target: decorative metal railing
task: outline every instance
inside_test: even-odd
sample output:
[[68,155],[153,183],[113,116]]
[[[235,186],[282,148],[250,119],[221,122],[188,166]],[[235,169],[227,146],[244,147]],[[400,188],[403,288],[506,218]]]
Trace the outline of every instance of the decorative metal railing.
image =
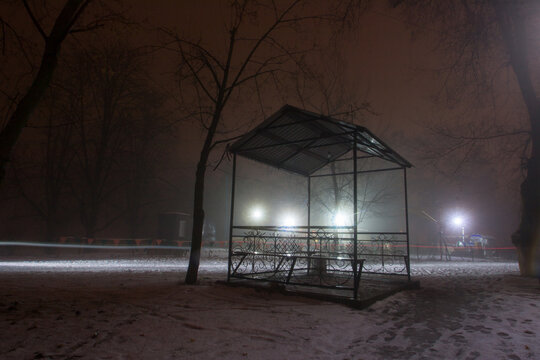
[[361,273],[393,275],[408,275],[407,236],[403,233],[357,233],[356,257],[354,242],[354,228],[345,226],[339,227],[324,227],[320,226],[304,227],[283,227],[265,226],[249,227],[233,226],[230,268],[230,277],[280,282],[290,284],[349,289],[357,289]]
[[392,232],[387,232],[371,233],[365,232],[363,233],[358,233],[358,243],[357,248],[358,256],[364,258],[363,272],[366,273],[396,275],[409,275],[409,261],[407,245],[407,237],[406,233]]

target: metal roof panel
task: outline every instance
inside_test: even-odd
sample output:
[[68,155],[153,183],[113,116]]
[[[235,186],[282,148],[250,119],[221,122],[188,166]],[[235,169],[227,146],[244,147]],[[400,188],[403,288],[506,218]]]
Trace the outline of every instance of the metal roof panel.
[[334,160],[351,150],[356,138],[357,150],[397,164],[403,167],[412,167],[410,163],[389,147],[366,128],[294,107],[286,105],[231,145],[230,151],[248,158],[304,175],[309,175]]

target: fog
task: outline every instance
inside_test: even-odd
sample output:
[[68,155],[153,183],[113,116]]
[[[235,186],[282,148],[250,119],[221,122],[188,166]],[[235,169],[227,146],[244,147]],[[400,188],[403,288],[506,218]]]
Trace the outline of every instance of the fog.
[[[326,49],[306,59],[319,73],[319,86],[332,92],[333,103],[369,103],[369,111],[361,111],[350,121],[367,127],[415,166],[408,173],[409,216],[411,243],[436,244],[441,228],[450,236],[457,236],[462,230],[451,225],[450,218],[459,212],[466,218],[465,233],[490,235],[496,245],[508,245],[519,221],[519,157],[501,156],[509,142],[481,144],[465,156],[458,151],[453,159],[433,156],[446,141],[431,131],[435,123],[453,127],[481,116],[489,116],[491,108],[482,101],[471,111],[469,103],[445,107],[432,99],[441,87],[441,78],[433,70],[440,65],[441,55],[433,50],[431,32],[412,38],[409,24],[389,9],[381,5],[366,13],[359,27],[340,34],[334,44],[325,43],[332,29],[321,28],[312,33],[320,38],[319,48]],[[192,213],[195,168],[204,137],[204,128],[194,118],[186,119],[186,109],[178,104],[185,95],[177,84],[178,57],[169,51],[151,51],[141,57],[141,67],[144,71],[145,88],[152,88],[161,99],[158,103],[145,96],[134,108],[141,109],[156,105],[153,119],[162,118],[160,133],[149,143],[154,151],[146,161],[153,165],[139,188],[128,189],[129,167],[137,158],[114,159],[119,166],[108,177],[94,236],[106,238],[152,238],[158,236],[158,214],[166,212]],[[44,182],[42,154],[48,138],[43,126],[45,119],[59,114],[51,111],[53,95],[49,95],[49,100],[43,101],[18,143],[6,183],[2,185],[0,209],[0,238],[6,240],[42,240],[46,231],[44,213],[47,191]],[[163,36],[154,28],[165,27],[176,30],[192,38],[200,38],[219,53],[227,14],[223,6],[214,4],[203,5],[162,1],[158,7],[135,1],[125,14],[144,29],[119,28],[115,31],[80,36],[91,48],[99,49],[104,38],[111,43],[124,42],[130,46],[163,44]],[[238,223],[250,224],[253,208],[260,207],[270,223],[279,225],[289,212],[299,225],[307,222],[307,180],[282,170],[267,168],[246,159],[239,163],[237,198],[234,217]],[[262,105],[257,104],[258,94],[251,87],[236,94],[233,107],[224,113],[223,138],[238,136],[253,128],[285,103],[324,113],[325,99],[307,79],[303,84],[283,78],[282,91],[267,90]],[[360,201],[359,229],[365,231],[403,231],[405,227],[403,182],[400,174],[389,172],[363,175],[358,178]],[[227,240],[229,229],[232,167],[224,145],[215,147],[209,163],[205,189],[206,223],[215,228],[216,240]],[[83,182],[72,173],[61,193],[60,205],[55,216],[54,237],[87,235],[81,220],[84,206],[77,204]],[[332,225],[338,212],[351,221],[351,202],[345,198],[337,211],[327,205],[332,202],[331,178],[312,179],[311,215],[313,224]],[[60,83],[69,75],[70,62],[81,48],[75,40],[66,44],[55,80]],[[520,113],[523,109],[508,101],[498,107],[499,119],[509,112]],[[351,194],[351,176],[337,176],[345,194]],[[131,204],[124,199],[130,194],[139,194],[137,213],[130,213]],[[21,14],[18,25],[28,30],[29,24]],[[137,112],[126,106],[126,114],[133,115]],[[75,164],[70,162],[69,170],[75,169]],[[22,11],[12,6],[10,12]],[[521,122],[516,115],[516,127]],[[425,213],[440,222],[435,223]],[[329,78],[338,84],[330,85]],[[308,36],[300,33],[298,39]],[[14,83],[17,77],[7,79]]]

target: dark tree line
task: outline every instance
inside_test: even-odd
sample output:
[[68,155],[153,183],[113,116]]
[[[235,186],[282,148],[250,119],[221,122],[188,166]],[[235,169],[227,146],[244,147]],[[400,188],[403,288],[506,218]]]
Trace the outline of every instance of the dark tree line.
[[[20,94],[5,89],[1,89],[8,101],[5,122],[0,130],[0,182],[4,180],[6,168],[10,160],[14,148],[22,132],[51,82],[58,63],[58,58],[64,41],[71,33],[91,31],[102,26],[105,22],[119,17],[100,3],[96,7],[103,12],[91,20],[83,20],[84,15],[93,0],[67,0],[59,10],[53,10],[44,3],[37,5],[24,0],[18,6],[24,7],[27,17],[27,23],[31,25],[33,34],[29,38],[23,35],[23,29],[12,23],[10,19],[0,16],[0,43],[2,50],[2,63],[7,58],[6,62],[9,66],[9,70],[4,70],[5,77],[10,78],[11,73],[17,68],[22,75],[16,81],[26,81],[25,76],[30,78],[30,85],[22,90]],[[24,59],[28,68],[21,70],[21,63],[12,62],[14,58],[20,60]],[[41,56],[34,56],[33,52],[36,46],[42,49]],[[44,24],[50,21],[54,23],[49,30]],[[19,52],[20,58],[8,56]],[[38,37],[37,41],[32,39]]]
[[78,219],[87,237],[92,237],[112,224],[121,220],[132,237],[140,237],[145,215],[145,207],[160,199],[156,189],[156,179],[162,148],[161,141],[168,136],[170,125],[163,115],[163,96],[150,86],[145,68],[146,55],[143,49],[127,46],[118,42],[92,47],[88,46],[66,53],[49,88],[45,93],[43,101],[29,121],[27,138],[22,139],[12,162],[12,179],[22,196],[32,207],[45,224],[45,239],[50,240],[59,234],[59,226],[74,214],[78,214]]

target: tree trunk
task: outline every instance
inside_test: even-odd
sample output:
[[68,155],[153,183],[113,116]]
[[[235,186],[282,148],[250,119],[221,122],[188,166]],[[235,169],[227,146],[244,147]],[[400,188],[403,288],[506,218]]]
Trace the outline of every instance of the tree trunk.
[[46,217],[45,222],[45,228],[46,226],[45,233],[45,241],[48,243],[52,243],[56,234],[56,226],[57,222],[55,221],[55,217],[54,217],[50,215]]
[[201,154],[201,158],[197,166],[194,196],[193,216],[192,239],[189,264],[185,280],[186,284],[195,284],[197,280],[202,243],[202,237],[205,213],[203,208],[204,198],[204,187],[206,167],[206,160],[202,160],[208,158],[208,152],[204,151]]
[[514,72],[529,116],[530,126],[531,153],[526,165],[526,176],[521,186],[522,213],[519,229],[512,237],[512,241],[517,248],[521,275],[540,276],[540,261],[539,257],[540,233],[540,101],[536,93],[529,67],[527,47],[527,34],[523,17],[523,9],[520,2],[493,0],[492,4],[494,8],[501,31],[502,36],[509,54],[510,64]]
[[518,232],[514,235],[512,240],[517,248],[520,271],[521,275],[540,277],[540,156],[537,149],[540,144],[540,137],[532,135],[533,153],[527,162],[527,174],[521,186],[521,191],[522,209],[521,220]]
[[[208,130],[204,145],[202,149],[197,167],[196,173],[194,193],[192,239],[190,254],[190,258],[185,280],[186,284],[195,284],[197,280],[201,251],[203,230],[205,214],[203,206],[204,204],[204,190],[206,167],[207,163],[212,147],[213,140],[221,115],[222,106],[220,101],[214,113],[211,125]],[[219,98],[221,102],[222,97]]]
[[80,208],[81,214],[82,222],[85,232],[86,238],[94,238],[95,236],[97,225],[97,216],[98,210],[90,203],[83,203],[81,210]]
[[5,176],[5,170],[10,159],[12,150],[16,143],[31,114],[34,110],[49,84],[54,70],[57,64],[57,54],[59,50],[60,44],[54,44],[57,46],[46,46],[43,57],[40,69],[35,79],[27,93],[20,101],[6,126],[0,134],[0,182],[2,182]]

